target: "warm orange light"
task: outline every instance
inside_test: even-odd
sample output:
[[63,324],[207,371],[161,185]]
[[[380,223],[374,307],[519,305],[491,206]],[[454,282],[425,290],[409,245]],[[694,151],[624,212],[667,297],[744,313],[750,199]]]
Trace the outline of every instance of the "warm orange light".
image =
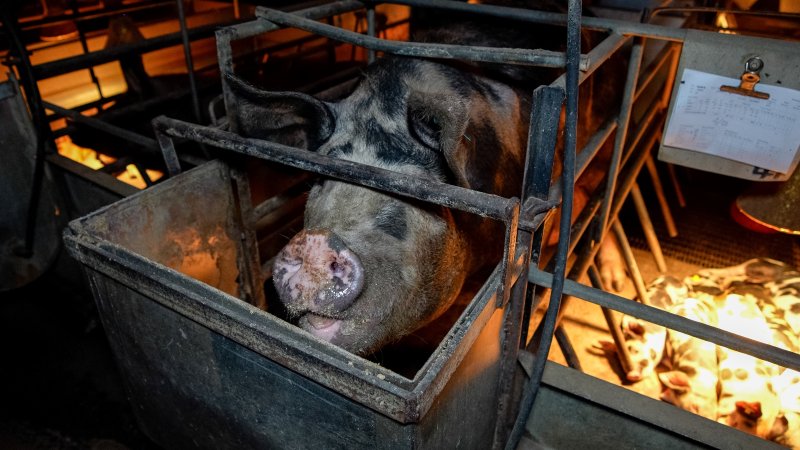
[[[99,153],[92,149],[79,146],[73,143],[69,136],[63,136],[56,139],[56,143],[59,154],[63,156],[93,169],[97,170],[116,161],[114,157]],[[117,179],[139,189],[145,189],[147,186],[140,172],[133,164],[128,164],[124,172],[116,176]],[[163,177],[163,172],[155,170],[146,169],[146,173],[153,182]]]

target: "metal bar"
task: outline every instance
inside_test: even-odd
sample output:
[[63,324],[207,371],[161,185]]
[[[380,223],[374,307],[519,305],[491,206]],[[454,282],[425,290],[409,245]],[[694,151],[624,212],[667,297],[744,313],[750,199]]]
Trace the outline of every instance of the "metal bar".
[[[510,48],[474,47],[465,47],[460,45],[394,41],[376,38],[300,17],[294,14],[257,6],[256,13],[257,17],[282,25],[297,28],[333,39],[361,46],[370,49],[405,56],[446,59],[456,59],[485,62],[530,65],[545,67],[561,68],[565,66],[565,57],[563,53],[556,51]],[[589,61],[587,57],[581,57],[581,71],[589,68]]]
[[[75,21],[75,26],[79,36],[79,39],[83,53],[86,54],[90,53],[87,43],[85,35],[80,25],[80,21]],[[96,87],[98,92],[99,97],[102,99],[104,98],[99,80],[96,75],[94,67],[89,68],[90,77],[93,83]],[[70,0],[71,6],[73,12],[73,16],[78,14],[79,11],[76,0]]]
[[[539,86],[534,90],[532,98],[526,156],[521,196],[526,205],[532,201],[544,201],[548,194],[552,175],[560,114],[565,95],[564,89],[545,86]],[[507,438],[509,421],[513,420],[511,415],[519,398],[515,383],[516,379],[518,352],[526,340],[528,308],[527,295],[528,283],[524,275],[516,278],[510,289],[510,301],[504,321],[498,402],[498,419],[496,423],[494,438],[495,446],[499,446]],[[533,232],[529,230],[509,230],[516,234],[518,251],[513,252],[512,262],[520,261],[519,267],[507,268],[507,274],[520,270],[523,275],[530,264],[537,265],[543,237],[543,229],[539,228]]]
[[[610,119],[599,129],[583,147],[577,156],[576,163],[576,178],[582,174],[597,153],[603,146],[610,136],[618,126],[618,119],[615,117]],[[562,189],[559,179],[551,185],[548,198],[552,201],[560,201]]]
[[653,156],[649,155],[645,162],[649,174],[654,188],[667,230],[670,237],[676,237],[678,233],[669,205],[667,201],[658,171]]
[[506,444],[506,450],[515,449],[523,433],[525,426],[538,394],[545,365],[557,323],[565,279],[569,246],[574,186],[578,112],[579,62],[581,38],[581,0],[570,0],[568,6],[566,80],[566,109],[565,144],[562,175],[563,197],[559,227],[560,236],[555,257],[555,277],[552,284],[550,298],[542,327],[542,339],[537,350],[536,357],[529,382],[525,387],[518,415]]
[[[528,141],[527,158],[535,158],[526,163],[526,173],[524,178],[522,198],[554,199],[551,194],[552,172],[554,161],[554,151],[545,151],[545,149],[554,149],[556,144],[558,127],[561,109],[565,98],[565,91],[561,88],[548,86],[537,88],[533,97]],[[532,312],[532,296],[527,296],[528,300],[523,311],[521,341],[523,345],[527,340],[528,328],[525,324],[529,323]],[[540,230],[534,238],[533,249],[536,259],[533,263],[538,263],[538,257],[541,252],[544,230]]]
[[615,220],[611,227],[618,242],[624,259],[632,280],[639,301],[646,304],[650,304],[645,283],[634,256],[626,234],[619,220]]
[[[434,2],[427,0],[395,0],[381,3],[395,4],[451,11],[479,13],[486,16],[533,23],[560,25],[568,25],[568,14],[532,10],[502,6],[479,4],[468,4],[463,2],[448,0],[438,0]],[[602,31],[611,30],[619,34],[658,38],[659,39],[682,42],[687,34],[685,29],[633,22],[625,20],[609,19],[594,17],[581,17],[582,28]]]
[[[623,297],[586,286],[571,280],[566,280],[564,287],[564,294],[577,297],[598,305],[607,307],[615,310],[695,337],[704,340],[795,370],[800,370],[800,355],[795,353],[766,344],[705,324],[681,317],[654,307],[631,301]],[[550,287],[553,283],[553,275],[532,266],[529,271],[529,281],[543,287]]]
[[[641,95],[653,81],[664,66],[668,62],[672,65],[671,63],[675,49],[674,44],[666,44],[669,46],[666,50],[662,50],[663,57],[657,57],[656,61],[648,67],[646,72],[638,83],[637,89],[634,98],[634,103],[638,100]],[[667,80],[673,77],[668,76]]]
[[687,204],[684,195],[683,197],[682,189],[678,180],[674,165],[667,163],[667,167],[672,185],[675,192],[678,203],[680,207],[685,208]]
[[[68,58],[65,58],[42,64],[33,67],[33,72],[37,80],[45,79],[66,73],[117,60],[120,56],[132,53],[144,53],[180,44],[182,39],[181,33],[177,32],[148,39],[143,41],[126,44]],[[189,37],[195,39],[212,36],[219,25],[207,25],[209,26],[198,27],[188,31]]]
[[670,6],[666,7],[661,7],[653,8],[650,12],[651,18],[662,13],[680,12],[697,13],[735,14],[752,15],[766,17],[789,19],[795,19],[800,20],[800,14],[782,12],[778,12],[762,10],[748,10],[724,9],[712,7],[676,6]]
[[[586,70],[582,70],[579,76],[579,84],[581,84],[587,79],[604,63],[617,51],[623,47],[632,38],[613,33],[604,39],[587,54],[590,64]],[[563,74],[550,84],[552,87],[566,87],[566,74]]]
[[636,211],[643,229],[646,240],[655,260],[659,272],[663,273],[667,273],[667,266],[656,234],[645,202],[637,183],[634,183],[631,190],[631,197],[634,203]]
[[578,355],[571,343],[571,342],[563,326],[558,326],[555,331],[555,338],[569,367],[582,372],[582,369]]
[[182,169],[181,170],[180,162],[175,149],[173,140],[169,137],[162,133],[157,129],[155,129],[156,138],[164,159],[169,177],[173,177],[181,173]]
[[[369,5],[366,10],[367,24],[367,35],[371,37],[376,37],[375,16],[375,9],[373,5]],[[367,63],[371,64],[375,62],[376,54],[375,49],[368,49],[368,56]]]
[[15,253],[23,257],[31,257],[33,253],[38,213],[44,174],[44,163],[48,142],[52,142],[49,136],[50,131],[43,106],[40,92],[32,71],[32,65],[25,46],[21,39],[19,27],[16,22],[16,18],[9,8],[0,8],[2,16],[2,22],[8,31],[12,47],[19,55],[22,66],[20,72],[28,104],[31,111],[36,131],[36,152],[34,156],[34,170],[32,178],[26,220],[24,246],[20,249],[15,249]]
[[[618,213],[631,190],[639,174],[644,163],[644,159],[661,134],[656,130],[650,133],[649,138],[641,152],[636,157],[633,161],[623,162],[624,166],[630,165],[626,172],[622,181],[614,194],[612,217],[617,217]],[[573,279],[578,279],[587,269],[594,259],[596,253],[599,249],[599,245],[591,245],[589,250],[579,256],[573,265],[570,271],[569,277]]]
[[[233,58],[232,41],[250,37],[279,29],[276,24],[260,20],[255,20],[219,29],[216,34],[218,64],[222,74],[233,73]],[[343,0],[297,11],[292,13],[312,19],[318,19],[348,12],[364,7],[363,3],[353,0]],[[222,75],[222,85],[223,97],[230,126],[235,130],[235,112],[236,104],[229,87]]]
[[152,152],[159,151],[158,143],[153,139],[114,125],[105,122],[99,119],[83,115],[75,111],[58,106],[48,102],[43,102],[44,107],[53,111],[58,114],[69,118],[76,122],[82,123],[89,126],[137,145]]
[[[233,133],[160,116],[153,120],[154,127],[168,136],[188,139],[254,157],[273,161],[300,169],[340,179],[357,184],[398,194],[476,214],[504,222],[509,219],[509,211],[514,209],[519,202],[516,198],[507,199],[496,195],[479,192],[441,182],[426,180],[376,167],[368,166],[337,158],[262,140],[244,138]],[[550,204],[544,202],[539,202],[545,211]]]
[[200,124],[201,118],[200,106],[196,82],[191,48],[183,3],[183,0],[176,0],[180,27],[180,31],[184,53],[188,76],[195,120]]
[[48,17],[47,13],[43,14],[41,19],[35,18],[19,22],[25,25],[21,28],[26,31],[53,24],[69,21],[87,21],[118,14],[127,13],[148,9],[154,9],[168,4],[168,1],[150,3],[142,6],[127,6],[115,7],[108,4],[101,10],[93,10],[67,16],[54,16]]
[[[619,326],[619,322],[614,311],[606,307],[601,306],[602,312],[617,350],[616,354],[627,380],[631,376],[638,374],[638,370],[635,374],[633,372],[634,368],[629,351],[626,345],[624,336]],[[593,287],[605,291],[607,290],[603,283],[596,266],[593,264],[588,267],[588,276]]]
[[[633,102],[634,94],[636,90],[642,56],[643,42],[641,38],[636,37],[630,56],[625,85],[620,108],[619,123],[615,137],[614,146],[608,172],[606,187],[606,199],[611,199],[615,189],[621,156],[624,150]],[[604,232],[608,227],[611,204],[607,201],[602,205],[600,214],[597,241],[602,241]]]

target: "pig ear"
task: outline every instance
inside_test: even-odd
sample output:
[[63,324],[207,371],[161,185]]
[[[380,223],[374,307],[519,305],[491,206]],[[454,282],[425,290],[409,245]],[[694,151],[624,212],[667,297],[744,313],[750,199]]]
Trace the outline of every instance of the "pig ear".
[[408,99],[408,112],[409,128],[412,136],[424,145],[442,154],[453,177],[456,184],[463,187],[471,187],[470,178],[466,171],[468,154],[475,152],[464,151],[462,143],[469,120],[469,107],[468,100],[427,92],[412,91]]
[[228,72],[225,76],[235,105],[230,105],[229,119],[231,123],[231,130],[246,137],[262,139],[300,148],[315,149],[331,136],[335,126],[335,120],[331,111],[325,103],[308,95],[296,92],[272,92],[261,90]]
[[690,391],[690,386],[688,378],[684,372],[678,371],[660,372],[658,376],[660,380],[669,390],[682,393]]

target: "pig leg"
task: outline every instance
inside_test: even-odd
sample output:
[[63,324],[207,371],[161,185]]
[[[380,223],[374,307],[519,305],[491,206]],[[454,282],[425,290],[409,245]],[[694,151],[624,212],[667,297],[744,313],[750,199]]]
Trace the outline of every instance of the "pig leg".
[[620,292],[625,288],[627,277],[624,260],[622,255],[616,238],[613,234],[609,233],[603,241],[596,257],[596,264],[598,265],[601,277],[605,288],[616,292]]

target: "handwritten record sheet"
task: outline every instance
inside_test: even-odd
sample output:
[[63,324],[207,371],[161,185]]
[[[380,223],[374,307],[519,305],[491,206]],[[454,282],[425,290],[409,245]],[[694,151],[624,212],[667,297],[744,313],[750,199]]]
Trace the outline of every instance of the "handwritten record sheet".
[[758,83],[754,89],[770,94],[770,99],[761,99],[720,91],[722,85],[739,86],[740,80],[689,69],[684,69],[670,120],[665,131],[664,145],[701,152],[733,160],[785,174],[792,170],[792,163],[800,147],[800,91],[777,86]]

